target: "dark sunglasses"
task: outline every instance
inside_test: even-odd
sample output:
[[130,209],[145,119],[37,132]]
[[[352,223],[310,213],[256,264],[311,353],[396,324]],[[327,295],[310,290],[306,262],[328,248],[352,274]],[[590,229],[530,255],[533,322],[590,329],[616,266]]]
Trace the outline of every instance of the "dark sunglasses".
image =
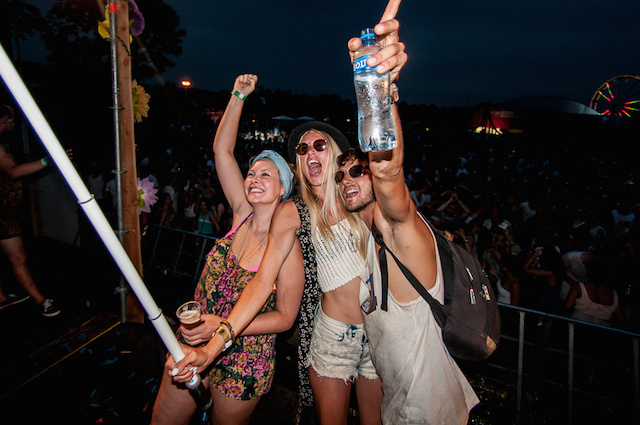
[[[350,177],[355,178],[361,177],[364,173],[364,170],[370,168],[366,165],[355,165],[346,170]],[[336,184],[340,184],[343,180],[345,176],[346,172],[341,170],[336,172],[335,177]]]
[[[319,140],[315,140],[312,144],[314,149],[318,152],[320,152],[325,150],[327,146],[327,141],[323,139],[317,139]],[[295,148],[296,151],[298,155],[302,156],[306,155],[309,149],[309,144],[303,144],[299,143]]]

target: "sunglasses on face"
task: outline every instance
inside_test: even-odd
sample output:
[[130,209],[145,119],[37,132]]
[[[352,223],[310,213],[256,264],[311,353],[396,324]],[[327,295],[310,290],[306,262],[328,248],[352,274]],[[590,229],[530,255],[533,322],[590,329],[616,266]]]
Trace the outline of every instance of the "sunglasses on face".
[[[327,147],[327,141],[323,139],[319,139],[312,142],[312,144],[314,149],[318,152],[324,151]],[[304,143],[306,144],[299,143],[295,148],[296,151],[298,155],[302,156],[306,155],[309,149],[309,144]]]
[[364,173],[364,170],[370,168],[365,165],[355,165],[351,167],[346,172],[341,170],[336,172],[335,176],[335,180],[337,184],[341,183],[348,172],[350,177],[355,178],[361,177]]

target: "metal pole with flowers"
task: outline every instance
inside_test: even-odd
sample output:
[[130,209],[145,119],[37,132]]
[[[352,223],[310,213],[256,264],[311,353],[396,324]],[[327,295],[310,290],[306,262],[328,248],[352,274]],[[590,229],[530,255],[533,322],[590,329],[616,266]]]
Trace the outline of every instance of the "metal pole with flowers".
[[[134,105],[134,92],[139,105],[137,116],[147,115],[149,97],[141,87],[131,81],[131,63],[130,44],[132,35],[139,35],[144,27],[144,20],[134,0],[115,0],[107,3],[105,12],[107,20],[99,24],[99,33],[110,40],[112,73],[114,134],[116,154],[116,169],[114,170],[119,197],[117,205],[118,228],[116,232],[128,255],[138,272],[142,276],[142,260],[140,242],[139,203],[139,190],[137,182],[135,143],[133,127],[136,114],[136,105]],[[121,320],[143,323],[144,319],[143,309],[135,295],[128,292],[125,280],[121,279],[119,290],[121,302]],[[132,25],[128,24],[133,17]]]

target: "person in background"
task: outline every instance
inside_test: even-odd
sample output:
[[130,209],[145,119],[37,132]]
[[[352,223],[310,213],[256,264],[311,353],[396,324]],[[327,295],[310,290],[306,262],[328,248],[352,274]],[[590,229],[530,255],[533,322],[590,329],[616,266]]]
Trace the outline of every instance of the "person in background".
[[162,204],[161,215],[159,220],[159,224],[164,227],[179,228],[179,222],[177,214],[173,206],[173,202],[170,194],[165,192],[161,196]]
[[518,257],[513,253],[507,253],[500,258],[500,268],[502,273],[500,279],[497,281],[496,286],[497,301],[505,304],[516,305],[520,305],[521,289],[521,281],[523,274],[523,267]]
[[462,201],[459,197],[457,192],[453,191],[447,191],[442,195],[449,195],[449,199],[444,202],[437,210],[443,212],[443,221],[441,225],[441,230],[454,231],[465,224],[465,220],[471,215],[471,211]]
[[[45,158],[18,165],[11,154],[0,143],[0,248],[10,261],[15,278],[26,293],[23,297],[15,294],[5,294],[0,287],[0,310],[31,298],[45,318],[59,315],[61,310],[52,299],[44,296],[37,286],[28,266],[25,248],[21,233],[19,214],[22,202],[22,178],[41,171],[52,164],[51,158]],[[0,136],[13,130],[15,126],[13,108],[3,104],[0,108]],[[67,155],[72,156],[71,150],[67,150]]]
[[573,286],[580,282],[588,282],[587,265],[596,260],[597,254],[593,252],[571,250],[562,254],[562,259],[564,266],[564,273],[559,296],[562,302],[566,301],[568,294]]
[[212,236],[216,234],[220,231],[220,227],[216,218],[211,210],[210,205],[210,201],[203,197],[200,201],[199,211],[197,216],[193,224],[193,228],[194,232],[199,234],[208,236]]
[[198,201],[196,197],[196,192],[194,187],[190,186],[183,194],[184,198],[184,203],[182,217],[182,221],[181,228],[187,230],[191,230],[195,228],[195,223],[197,215],[199,206]]
[[105,203],[104,194],[106,185],[103,176],[102,170],[98,161],[92,161],[91,168],[89,174],[87,177],[87,187],[90,192],[94,197],[96,201],[102,210],[106,209],[105,208]]
[[167,177],[168,181],[166,185],[162,188],[162,193],[166,193],[170,195],[172,201],[173,209],[174,211],[178,211],[178,187],[179,187],[177,174],[174,171],[169,172]]
[[557,247],[552,243],[547,243],[544,245],[536,248],[524,264],[524,271],[527,276],[526,287],[523,296],[526,306],[535,308],[549,312],[557,312],[561,310],[560,299],[560,291],[563,278],[565,274],[564,265],[560,254]]
[[587,264],[588,278],[586,282],[579,282],[572,287],[567,297],[565,308],[572,318],[602,325],[612,326],[615,323],[623,323],[624,320],[619,300],[618,293],[611,286],[612,275],[606,266],[604,260],[597,260]]

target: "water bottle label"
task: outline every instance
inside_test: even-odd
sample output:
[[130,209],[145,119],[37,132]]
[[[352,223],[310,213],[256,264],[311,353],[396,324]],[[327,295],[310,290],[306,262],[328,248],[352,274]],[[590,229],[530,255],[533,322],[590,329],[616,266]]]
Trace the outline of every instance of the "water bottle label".
[[353,65],[353,75],[356,75],[362,72],[370,71],[375,69],[375,67],[371,67],[367,65],[367,59],[373,55],[365,55],[354,60]]

